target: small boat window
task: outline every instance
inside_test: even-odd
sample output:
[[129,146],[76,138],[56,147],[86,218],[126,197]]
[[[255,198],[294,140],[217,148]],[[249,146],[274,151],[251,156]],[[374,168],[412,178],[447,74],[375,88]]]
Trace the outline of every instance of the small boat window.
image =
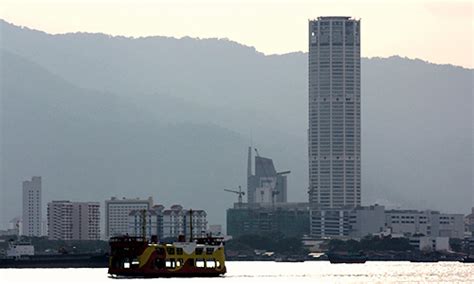
[[175,268],[176,266],[176,264],[175,259],[169,259],[168,261],[167,259],[165,263],[166,267],[167,268]]
[[157,268],[165,268],[165,263],[164,259],[158,259],[160,258],[156,259],[155,264]]
[[130,263],[127,259],[123,264],[123,268],[125,269],[129,269],[130,267]]
[[195,254],[198,255],[202,255],[203,251],[203,248],[201,247],[199,247],[195,249]]
[[175,248],[173,247],[167,247],[167,253],[170,255],[174,255],[175,253]]
[[221,265],[219,260],[216,260],[216,266],[217,268],[221,268]]
[[138,267],[139,266],[139,262],[137,258],[134,258],[131,263],[131,267],[133,268],[134,267]]
[[215,268],[216,266],[215,260],[211,259],[212,260],[207,260],[206,263],[206,267],[209,268]]
[[196,259],[196,267],[200,268],[204,268],[205,266],[205,261],[202,259]]
[[176,263],[176,267],[179,267],[183,265],[184,263],[183,259],[177,259]]
[[208,255],[212,255],[212,254],[214,250],[215,249],[211,247],[207,247],[209,248],[206,248],[206,254]]
[[165,251],[163,247],[158,247],[156,248],[157,254],[162,255],[166,252]]
[[178,255],[182,255],[183,253],[183,248],[176,248],[176,254]]

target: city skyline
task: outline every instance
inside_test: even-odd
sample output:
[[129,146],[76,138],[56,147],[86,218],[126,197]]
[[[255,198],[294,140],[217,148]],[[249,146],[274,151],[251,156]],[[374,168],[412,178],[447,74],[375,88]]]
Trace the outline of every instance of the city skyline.
[[[62,185],[58,186],[57,180],[58,181],[62,178],[57,176],[56,175],[55,177],[53,173],[53,178],[49,178],[49,179],[52,183],[54,185],[50,187],[52,193],[51,197],[55,199],[61,199],[63,198],[60,192],[68,191],[66,190],[72,189],[70,190],[72,191],[67,194],[76,195],[71,197],[76,199],[81,196],[77,193],[82,192],[82,187],[80,191],[76,189],[77,184],[81,184],[79,183],[75,183],[71,184],[65,183],[63,181]],[[64,37],[64,39],[69,37],[82,39],[80,38],[87,38],[91,37],[93,38],[95,36],[87,35],[79,35],[57,36],[49,36],[46,34],[39,32],[32,31],[18,28],[18,29],[22,31],[19,33],[23,34],[23,33],[28,36],[30,34],[35,34],[35,38],[46,37],[48,41],[52,43],[57,44],[56,42],[62,41]],[[126,187],[130,188],[134,187],[134,183],[140,181],[138,176],[132,176],[128,177],[128,175],[122,175],[121,178],[123,177],[127,177],[127,181],[125,182],[124,186],[117,184],[118,186],[122,188],[118,190],[118,194],[119,194],[123,195],[124,189],[122,189],[126,186]],[[86,181],[87,186],[84,186],[84,191],[92,190],[91,188],[97,187],[104,188],[111,188],[114,186],[103,186],[98,184],[97,181],[92,182],[92,179],[91,182],[87,183]],[[273,148],[269,153],[272,153],[272,157],[273,157],[273,153],[276,153],[276,159],[280,161],[282,160],[286,163],[291,160],[289,159],[282,159],[280,153]],[[55,65],[53,60],[52,65],[47,65],[47,64],[48,63],[40,60],[42,59],[34,58],[31,60],[38,60],[39,64],[47,66],[48,70],[52,68],[59,65]],[[102,40],[106,39],[110,41],[117,45],[121,43],[120,42],[118,38],[109,38],[107,39],[107,37],[99,36],[98,38]],[[25,172],[33,173],[38,172],[43,172],[43,170],[40,170],[36,171],[36,170],[32,171],[31,166],[35,166],[34,162],[33,164],[29,165],[30,164],[24,164],[26,168],[30,167],[30,169],[25,169],[26,171]],[[5,34],[6,36],[10,34],[12,34],[13,29],[16,34],[17,29],[16,27],[9,27],[5,29],[4,28]],[[302,190],[303,186],[302,188],[299,184],[296,190],[291,189],[292,195],[295,196],[294,193],[296,192],[300,192],[300,191],[304,193],[306,190]],[[169,186],[164,186],[163,188],[160,188],[159,187],[160,192],[158,196],[162,196],[162,194],[167,194],[163,192],[168,190]],[[294,174],[299,175],[297,178],[293,178],[293,175],[290,182],[292,183],[296,180],[301,181],[301,173],[300,175],[296,170]],[[439,205],[435,206],[429,205],[425,205],[429,208],[434,208],[439,210],[444,208],[444,205]],[[19,53],[23,52],[21,56],[34,56],[35,54],[36,53],[30,54],[26,54],[24,49],[17,49],[21,52]],[[213,41],[205,41],[201,42],[199,41],[195,41],[199,44],[207,45],[205,44],[213,43]],[[120,176],[117,176],[113,175],[111,180],[109,175],[108,180],[113,182],[116,182],[113,180],[116,180]],[[229,42],[216,41],[216,44],[220,44],[225,46]],[[289,129],[288,125],[283,125],[285,126],[281,128],[285,131],[292,130],[290,129]],[[150,188],[152,188],[147,185],[143,186],[141,186],[146,192],[146,190],[150,190]],[[68,74],[67,72],[63,73],[59,72],[56,70],[53,71],[60,74],[63,76],[67,76]],[[60,169],[66,171],[71,171],[71,169],[65,166]],[[290,167],[289,167],[284,164],[283,163],[284,168],[295,169],[294,165]],[[270,57],[265,57],[265,60],[271,60],[276,59],[278,58]],[[11,39],[10,40],[6,40],[4,44],[11,43],[11,41],[12,37],[6,37]],[[154,180],[159,180],[161,182],[162,180],[166,180],[166,178],[161,177],[160,179],[156,179]],[[8,186],[7,185],[6,190],[10,190],[14,187]],[[295,98],[295,101],[299,100],[303,102],[304,104],[304,99],[299,98],[296,100]],[[269,114],[271,114],[272,110],[271,109],[269,113],[265,112],[265,116]],[[292,55],[295,56],[306,56],[302,54],[298,54],[296,55]],[[395,58],[390,60],[391,61],[395,61],[400,59]],[[286,122],[282,120],[277,120],[280,122],[284,124]],[[50,172],[45,176],[51,177],[51,172]],[[15,175],[21,175],[21,172],[18,171]],[[80,179],[88,176],[86,175],[82,175],[82,177],[79,177]],[[287,75],[291,76],[291,72],[287,72],[289,73],[284,75],[286,76]],[[149,170],[153,170],[154,173],[156,169],[150,168],[149,167]],[[441,194],[441,191],[436,191],[436,194]],[[8,24],[2,23],[3,26],[9,26]],[[273,111],[276,113],[280,113],[281,110],[277,111]],[[261,141],[265,141],[260,138],[260,145],[262,145]],[[48,169],[44,169],[44,171],[48,172],[50,170]],[[142,42],[142,40],[136,40],[136,42]],[[81,73],[85,76],[87,76],[87,74],[85,73]],[[228,184],[222,184],[221,182],[222,186],[226,186]],[[409,203],[403,203],[403,202],[399,204],[411,204]],[[129,41],[128,39],[120,39],[122,40]],[[71,80],[71,76],[66,79]],[[248,93],[253,96],[253,92]],[[236,182],[232,182],[231,184],[237,184]],[[299,196],[297,200],[302,200]],[[412,206],[408,205],[407,207],[414,207],[412,204]],[[233,46],[235,47],[240,48],[240,46],[236,45],[238,46]],[[68,61],[61,60],[61,62],[66,62]],[[45,152],[40,151],[37,153],[43,153]],[[74,84],[77,84],[77,81],[74,81]],[[261,93],[260,91],[258,97],[260,97]],[[286,145],[284,144],[285,143],[277,142],[283,144],[281,145]],[[130,42],[134,42],[134,40],[130,40]],[[439,66],[435,66],[436,68],[440,68]],[[243,132],[239,128],[238,131]],[[136,174],[132,171],[132,175]],[[392,191],[390,192],[396,193],[396,191]],[[23,35],[19,37],[20,40]],[[256,60],[255,59],[251,57],[252,60]],[[81,66],[79,65],[75,64],[75,66]],[[273,83],[278,83],[275,81],[273,81]],[[28,131],[24,132],[22,133],[28,133]],[[234,147],[234,149],[238,149],[239,148]],[[64,156],[68,158],[69,155]],[[301,161],[296,160],[296,162],[300,162]],[[158,170],[155,172],[159,174]],[[464,199],[457,199],[459,200],[463,200],[464,202]],[[368,61],[371,62],[377,62],[375,61]],[[181,41],[185,43],[185,40]],[[24,47],[29,45],[23,45]],[[56,55],[60,56],[60,53]],[[261,56],[258,53],[257,56]],[[88,60],[87,60],[83,62],[88,62]],[[131,71],[134,68],[130,68]],[[82,80],[82,74],[81,76],[81,82]],[[290,92],[284,92],[287,94]],[[200,101],[202,99],[198,97]],[[460,187],[462,189],[466,187]],[[147,195],[150,193],[144,193]],[[217,214],[213,214],[214,217]],[[461,72],[462,70],[457,69]],[[456,173],[454,172],[453,172],[449,174]],[[241,179],[240,175],[238,178]],[[300,123],[300,125],[305,125]],[[11,135],[7,137],[12,137]],[[159,188],[157,187],[155,186],[154,188]],[[96,190],[95,192],[100,192]],[[167,200],[172,200],[168,198]],[[277,101],[275,101],[276,105]],[[24,152],[22,153],[26,153],[28,152]],[[393,183],[391,184],[395,184],[397,183]],[[247,125],[242,124],[245,126]],[[431,143],[431,140],[427,140],[430,141]],[[66,144],[63,145],[67,145],[67,142]],[[241,157],[240,153],[239,156]],[[107,180],[107,177],[106,179],[103,180]],[[79,85],[81,85],[80,82]],[[389,99],[389,97],[386,98]],[[235,158],[234,161],[236,161]],[[91,174],[90,172],[89,175]]]
[[[474,52],[474,1],[468,0],[119,0],[4,0],[0,5],[0,270],[6,281],[54,281],[92,279],[103,283],[116,278],[190,278],[269,282],[384,282],[452,281],[474,279],[469,263],[474,263]],[[55,278],[44,269],[53,267]],[[22,273],[18,268],[28,268],[31,273]]]

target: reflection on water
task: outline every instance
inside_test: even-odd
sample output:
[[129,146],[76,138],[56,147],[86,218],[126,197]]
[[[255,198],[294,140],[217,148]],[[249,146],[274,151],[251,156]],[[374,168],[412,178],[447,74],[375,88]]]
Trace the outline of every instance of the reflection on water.
[[[192,279],[192,283],[288,283],[417,283],[474,283],[474,264],[467,264],[455,262],[421,263],[399,262],[368,262],[364,264],[332,264],[325,262],[286,263],[278,262],[226,262],[228,272],[225,277],[215,278],[200,278]],[[131,279],[119,280],[107,277],[106,269],[0,269],[0,283],[111,283],[116,280],[122,283],[158,283],[155,279]],[[159,283],[177,283],[190,282],[189,280],[170,278],[172,279],[160,279]]]

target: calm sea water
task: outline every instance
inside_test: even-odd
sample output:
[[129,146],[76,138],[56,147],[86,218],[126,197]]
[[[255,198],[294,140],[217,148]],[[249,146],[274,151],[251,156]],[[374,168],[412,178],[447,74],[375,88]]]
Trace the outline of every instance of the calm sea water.
[[115,283],[140,283],[144,284],[151,283],[181,283],[185,282],[200,283],[332,283],[474,283],[474,264],[468,264],[453,262],[423,263],[397,262],[368,262],[364,264],[332,264],[325,262],[286,263],[266,262],[226,262],[228,273],[223,277],[218,278],[168,279],[117,279],[109,278],[106,269],[0,269],[0,283]]

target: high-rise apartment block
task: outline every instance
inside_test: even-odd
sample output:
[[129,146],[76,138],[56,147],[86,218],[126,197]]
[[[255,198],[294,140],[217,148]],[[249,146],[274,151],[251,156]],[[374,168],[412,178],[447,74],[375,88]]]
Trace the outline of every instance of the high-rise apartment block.
[[155,236],[159,239],[163,238],[163,211],[164,207],[161,205],[154,205],[152,209],[146,210],[145,209],[139,210],[132,210],[129,214],[129,219],[128,232],[130,236],[144,236],[148,239],[152,239],[153,236]]
[[107,238],[110,237],[127,234],[129,230],[129,215],[132,210],[147,210],[151,209],[153,205],[153,201],[152,196],[145,200],[142,200],[138,198],[134,199],[125,199],[127,198],[119,199],[113,196],[111,199],[105,201],[105,235]]
[[361,89],[360,78],[361,74],[360,65],[360,21],[347,17],[319,17],[318,19],[309,21],[309,128],[308,132],[309,140],[309,202],[313,208],[331,208],[354,207],[361,205],[361,134],[360,97]]
[[81,202],[59,201],[53,201],[48,203],[47,211],[48,225],[48,238],[52,240],[100,240],[100,203],[96,202]]
[[35,176],[30,180],[24,181],[22,185],[22,209],[23,213],[22,218],[22,234],[26,236],[42,236],[42,202],[41,191],[42,185],[40,176]]
[[[189,239],[191,230],[190,217],[190,210],[183,209],[182,205],[174,205],[169,209],[163,211],[163,238],[176,238],[180,235],[182,235]],[[204,237],[207,231],[207,213],[203,210],[192,210],[192,233],[193,237]]]

